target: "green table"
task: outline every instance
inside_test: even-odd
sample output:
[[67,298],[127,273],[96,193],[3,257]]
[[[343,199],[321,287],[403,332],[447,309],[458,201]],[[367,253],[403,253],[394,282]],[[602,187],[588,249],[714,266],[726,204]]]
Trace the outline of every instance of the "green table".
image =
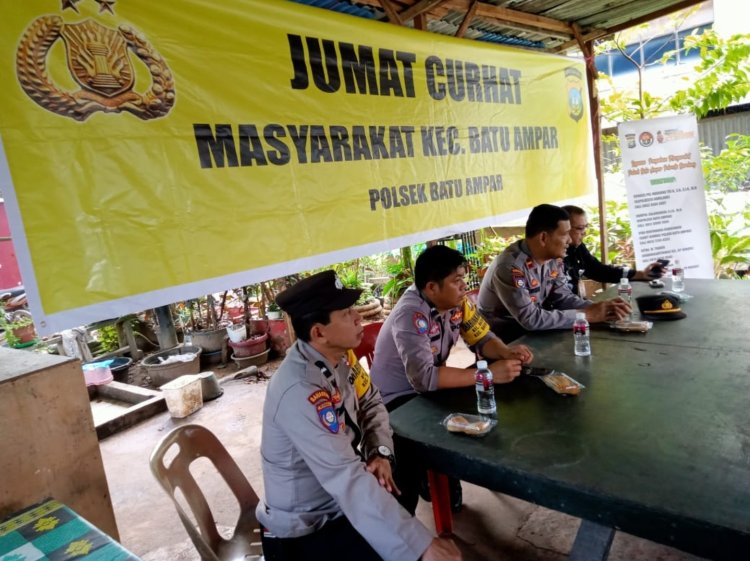
[[60,502],[51,499],[16,513],[0,524],[0,561],[63,561],[80,559],[86,561],[139,561],[139,559],[126,550],[121,545]]
[[[473,388],[436,392],[413,399],[390,415],[394,430],[418,447],[431,468],[454,477],[585,519],[570,559],[607,555],[613,527],[708,558],[734,560],[746,557],[750,546],[750,324],[750,281],[687,281],[687,292],[695,296],[684,305],[688,319],[656,323],[648,334],[624,334],[602,329],[592,331],[592,357],[574,357],[572,334],[566,331],[531,334],[522,340],[535,351],[535,364],[564,371],[587,386],[578,397],[557,396],[538,379],[525,376],[507,385],[495,386],[500,424],[482,439],[447,433],[439,422],[450,412],[476,412]],[[653,290],[636,285],[638,293]]]

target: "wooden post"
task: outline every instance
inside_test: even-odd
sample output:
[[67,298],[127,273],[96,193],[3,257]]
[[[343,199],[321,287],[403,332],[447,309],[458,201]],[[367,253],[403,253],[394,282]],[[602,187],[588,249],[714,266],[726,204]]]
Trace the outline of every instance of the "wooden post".
[[178,344],[175,326],[172,317],[170,305],[156,307],[155,310],[159,326],[157,336],[159,343],[160,349],[166,349],[174,347]]
[[601,262],[606,264],[608,250],[607,237],[606,214],[605,197],[601,161],[601,121],[600,108],[596,80],[598,73],[596,68],[593,41],[584,42],[578,25],[573,24],[572,28],[584,57],[588,90],[595,169],[597,186],[600,226]]

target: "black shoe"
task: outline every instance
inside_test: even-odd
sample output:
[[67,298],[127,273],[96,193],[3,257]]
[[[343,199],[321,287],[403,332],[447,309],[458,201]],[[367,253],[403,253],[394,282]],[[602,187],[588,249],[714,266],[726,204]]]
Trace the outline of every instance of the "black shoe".
[[454,513],[460,512],[462,508],[462,489],[460,480],[451,478],[449,480],[449,488],[451,511]]

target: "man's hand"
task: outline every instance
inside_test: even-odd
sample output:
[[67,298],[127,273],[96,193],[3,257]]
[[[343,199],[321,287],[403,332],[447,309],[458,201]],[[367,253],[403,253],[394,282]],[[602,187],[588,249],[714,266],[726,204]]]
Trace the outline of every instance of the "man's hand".
[[460,561],[463,559],[459,550],[453,541],[447,538],[439,538],[434,538],[430,545],[421,557],[422,561]]
[[618,321],[626,318],[632,311],[631,306],[626,302],[618,297],[614,299],[593,304],[584,309],[586,315],[586,319],[591,323],[609,322]]
[[529,364],[533,359],[533,353],[527,346],[523,345],[514,345],[507,348],[506,352],[500,358],[509,359],[516,359],[520,361],[525,364]]
[[637,271],[632,280],[641,281],[647,281],[660,278],[664,275],[665,271],[665,267],[659,262],[655,262],[650,264],[642,271]]
[[367,462],[367,471],[373,474],[381,486],[385,488],[390,493],[400,495],[401,492],[396,485],[393,479],[391,465],[390,461],[383,457],[374,454]]
[[506,383],[510,382],[520,375],[522,363],[520,359],[503,359],[492,362],[488,367],[493,374],[493,381],[495,384]]

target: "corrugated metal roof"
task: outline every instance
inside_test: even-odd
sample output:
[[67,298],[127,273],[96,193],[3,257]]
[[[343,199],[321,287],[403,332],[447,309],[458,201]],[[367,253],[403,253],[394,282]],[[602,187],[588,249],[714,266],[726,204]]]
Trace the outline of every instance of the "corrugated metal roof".
[[[365,18],[391,22],[412,27],[416,16],[426,18],[422,27],[431,32],[454,36],[462,23],[468,10],[473,6],[474,14],[464,34],[464,38],[556,52],[578,47],[578,37],[585,42],[603,38],[616,32],[700,3],[700,0],[478,0],[474,7],[474,0],[291,0],[295,2]],[[389,18],[382,2],[388,2],[397,16]]]

